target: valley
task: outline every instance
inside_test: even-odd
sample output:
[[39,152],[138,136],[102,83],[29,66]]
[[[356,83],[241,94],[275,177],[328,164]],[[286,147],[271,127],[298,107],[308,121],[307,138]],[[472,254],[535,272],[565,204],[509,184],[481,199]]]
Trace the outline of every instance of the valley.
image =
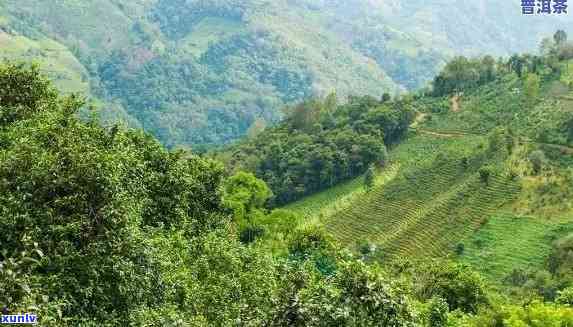
[[[509,55],[516,52],[536,49],[541,38],[559,28],[567,29],[568,16],[544,20],[532,17],[536,24],[530,24],[525,17],[502,14],[521,11],[517,3],[499,3],[493,0],[461,1],[454,6],[442,1],[417,1],[409,3],[353,0],[349,1],[290,1],[244,0],[236,1],[132,0],[128,1],[102,0],[65,1],[7,0],[0,3],[0,28],[4,42],[0,48],[0,58],[17,58],[37,61],[51,67],[47,72],[56,80],[62,91],[80,91],[103,109],[102,119],[110,123],[121,121],[132,127],[145,129],[170,148],[189,147],[202,151],[238,140],[261,120],[268,125],[276,124],[283,116],[281,109],[311,97],[323,97],[335,91],[341,101],[349,95],[368,95],[379,97],[385,92],[393,95],[426,87],[447,61],[456,55]],[[471,22],[483,22],[481,29]]]

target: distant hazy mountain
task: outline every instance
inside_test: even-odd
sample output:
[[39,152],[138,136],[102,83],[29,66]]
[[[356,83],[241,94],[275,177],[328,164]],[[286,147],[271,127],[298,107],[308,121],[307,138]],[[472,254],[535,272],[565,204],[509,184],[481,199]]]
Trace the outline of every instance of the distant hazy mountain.
[[431,79],[447,58],[455,54],[476,55],[483,53],[503,55],[535,48],[542,37],[571,24],[571,15],[526,17],[521,15],[520,0],[468,0],[455,1],[435,0],[124,0],[3,0],[0,4],[0,57],[37,59],[64,90],[86,92],[102,103],[106,120],[122,119],[152,132],[168,145],[225,143],[243,135],[252,124],[262,119],[271,122],[280,118],[280,108],[304,98],[336,91],[340,97],[350,94],[370,94],[375,96],[423,86]]

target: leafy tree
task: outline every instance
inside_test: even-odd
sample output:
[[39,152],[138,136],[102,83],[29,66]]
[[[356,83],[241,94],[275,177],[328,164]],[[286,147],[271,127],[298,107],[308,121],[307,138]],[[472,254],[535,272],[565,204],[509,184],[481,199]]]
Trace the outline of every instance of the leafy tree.
[[391,100],[391,95],[388,93],[384,93],[382,96],[381,102],[382,100],[383,104],[385,102],[387,102]]
[[486,55],[488,56],[484,56],[481,60],[480,71],[480,84],[484,84],[490,82],[494,80],[496,76],[496,64],[495,60],[492,56]]
[[532,73],[528,73],[526,77],[524,83],[524,91],[526,99],[526,102],[530,107],[533,106],[538,99],[539,95],[540,85],[540,79],[538,75]]
[[463,255],[464,251],[465,251],[465,247],[464,243],[461,243],[461,242],[456,245],[455,251],[457,255]]
[[554,38],[553,36],[556,45],[559,46],[563,44],[567,41],[567,34],[566,32],[562,30],[558,30],[554,35]]
[[334,252],[335,248],[333,240],[325,231],[317,227],[309,227],[297,231],[292,235],[291,235],[288,247],[289,249],[289,253],[292,257],[300,259],[304,258],[308,258],[314,254],[318,253],[331,254]]
[[0,124],[4,125],[12,123],[19,120],[29,118],[38,112],[48,110],[56,104],[57,100],[57,95],[56,91],[47,78],[40,74],[39,67],[34,65],[30,66],[20,63],[7,63],[0,66]]
[[[184,157],[182,153],[168,153],[156,141],[140,132],[122,130],[116,127],[106,131],[94,121],[86,123],[76,117],[83,103],[75,97],[59,98],[34,68],[9,64],[0,68],[0,81],[4,81],[4,89],[15,95],[13,99],[7,97],[1,108],[11,123],[0,131],[0,139],[7,141],[1,149],[0,174],[3,182],[0,186],[0,213],[5,219],[0,219],[2,252],[0,256],[0,266],[5,267],[7,262],[17,262],[15,253],[25,253],[38,262],[29,266],[20,266],[21,276],[36,291],[27,295],[7,287],[8,293],[0,292],[14,310],[26,310],[29,305],[55,309],[46,315],[45,321],[58,320],[58,313],[73,320],[71,324],[78,325],[94,320],[113,323],[126,320],[137,308],[163,305],[161,290],[164,284],[152,245],[153,237],[143,230],[156,228],[157,234],[174,227],[190,238],[222,226],[225,212],[218,191],[223,171],[220,165],[194,156]],[[1,285],[9,282],[2,276]]]
[[285,274],[284,283],[291,287],[280,287],[285,292],[278,297],[282,300],[278,303],[274,321],[275,325],[285,324],[291,326],[409,326],[413,323],[412,310],[405,298],[405,294],[398,288],[392,286],[379,269],[369,267],[360,261],[342,261],[335,274],[330,277],[331,283],[325,283],[323,279],[315,278],[318,274],[314,268],[307,266],[291,270]]
[[437,96],[449,95],[466,90],[494,81],[498,74],[498,70],[495,59],[489,55],[482,58],[470,59],[463,57],[456,57],[446,64],[443,70],[435,78],[433,82],[433,93]]
[[573,258],[570,256],[573,251],[573,235],[569,234],[555,241],[553,244],[551,253],[548,258],[548,268],[550,272],[556,275],[567,276],[573,276]]
[[530,163],[532,164],[533,170],[535,174],[539,174],[541,171],[544,165],[546,164],[547,160],[543,151],[539,150],[537,150],[530,153],[529,158]]
[[491,167],[486,166],[479,169],[479,174],[481,182],[487,185],[489,184],[489,180],[491,176],[492,172],[492,171]]
[[509,61],[509,65],[512,71],[513,70],[520,79],[522,76],[524,63],[524,59],[518,55],[514,55],[510,57]]
[[431,300],[429,304],[428,313],[428,327],[443,327],[448,326],[448,313],[449,311],[448,304],[443,298],[437,297]]
[[371,165],[366,172],[365,176],[364,177],[364,184],[367,191],[369,191],[373,188],[374,184],[375,174],[375,170],[374,166]]
[[435,262],[424,265],[421,270],[416,272],[417,286],[417,291],[421,298],[428,299],[439,297],[446,301],[450,310],[461,310],[468,313],[476,313],[481,305],[485,305],[489,303],[486,293],[484,282],[481,276],[464,265],[446,262],[442,263]]
[[264,181],[256,178],[254,174],[245,172],[240,172],[229,178],[225,183],[225,195],[224,200],[227,205],[234,210],[236,218],[249,218],[250,214],[255,210],[262,209],[266,202],[272,195],[272,193],[265,183]]
[[290,115],[281,123],[264,131],[257,137],[214,153],[213,156],[224,161],[234,171],[245,169],[255,173],[257,177],[265,181],[275,196],[271,200],[271,206],[284,204],[331,186],[339,182],[365,173],[371,164],[385,165],[388,158],[386,146],[404,139],[414,115],[413,104],[406,100],[381,103],[373,97],[353,97],[349,103],[336,106],[333,94],[325,100],[310,100],[289,111]]

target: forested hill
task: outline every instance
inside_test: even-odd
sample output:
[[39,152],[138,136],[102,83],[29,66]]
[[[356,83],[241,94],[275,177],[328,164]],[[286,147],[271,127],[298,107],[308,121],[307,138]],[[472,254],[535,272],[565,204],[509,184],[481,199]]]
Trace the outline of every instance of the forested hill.
[[280,108],[313,96],[324,96],[335,90],[342,99],[348,94],[381,96],[385,92],[392,94],[401,90],[418,88],[428,82],[451,55],[489,53],[500,55],[535,48],[543,35],[570,22],[569,16],[522,17],[519,2],[487,0],[475,1],[388,1],[242,0],[237,1],[213,0],[79,0],[73,1],[5,0],[0,3],[0,57],[38,60],[62,90],[89,92],[103,110],[105,120],[122,120],[151,132],[167,146],[225,143],[244,135],[251,126],[276,122],[281,117]]
[[389,94],[384,94],[380,100],[369,96],[359,97],[350,97],[347,104],[338,105],[335,93],[322,100],[309,100],[294,107],[287,111],[288,115],[283,122],[274,127],[263,130],[250,129],[249,138],[215,153],[215,157],[224,162],[231,171],[239,171],[244,170],[253,172],[267,183],[274,193],[272,205],[283,205],[305,196],[333,186],[348,179],[362,174],[372,165],[384,166],[387,161],[387,146],[399,143],[407,135],[408,129],[414,118],[415,108],[411,97],[392,101]]

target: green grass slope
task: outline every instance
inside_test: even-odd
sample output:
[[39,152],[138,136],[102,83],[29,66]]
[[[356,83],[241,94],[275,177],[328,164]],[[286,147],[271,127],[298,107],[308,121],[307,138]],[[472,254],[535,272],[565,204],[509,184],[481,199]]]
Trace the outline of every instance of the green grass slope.
[[[321,224],[340,211],[350,206],[360,198],[368,194],[364,182],[364,176],[359,176],[349,181],[341,183],[326,190],[306,197],[300,200],[282,207],[305,218],[305,224]],[[394,178],[399,170],[399,164],[394,164],[378,172],[374,181],[375,187],[381,187]]]
[[45,74],[50,78],[61,91],[68,92],[77,92],[85,94],[89,93],[88,73],[71,52],[66,47],[55,41],[48,39],[33,40],[21,35],[15,35],[0,31],[0,59],[10,60],[14,60],[37,63]]
[[481,229],[464,240],[464,253],[459,256],[459,260],[470,265],[483,273],[493,281],[500,282],[515,269],[542,269],[546,263],[546,259],[550,252],[552,241],[573,231],[573,222],[571,217],[562,219],[548,220],[530,216],[519,216],[509,213],[501,212],[490,217]]

